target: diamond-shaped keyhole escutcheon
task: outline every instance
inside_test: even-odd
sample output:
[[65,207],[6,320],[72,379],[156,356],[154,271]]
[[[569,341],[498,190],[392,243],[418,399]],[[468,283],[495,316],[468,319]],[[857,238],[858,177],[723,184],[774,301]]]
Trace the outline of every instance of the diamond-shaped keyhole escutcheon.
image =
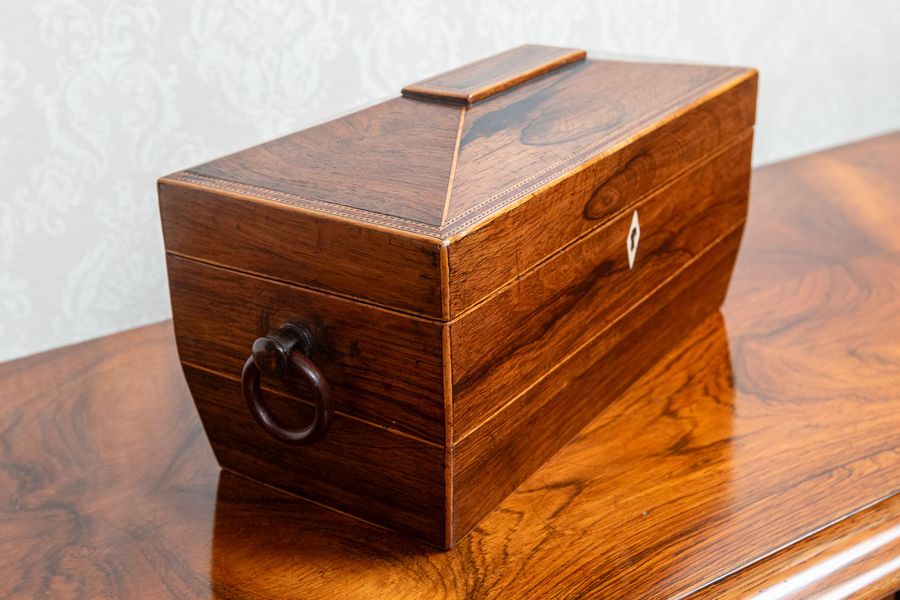
[[637,209],[633,214],[633,215],[626,242],[629,266],[631,270],[633,267],[640,238],[640,226]]

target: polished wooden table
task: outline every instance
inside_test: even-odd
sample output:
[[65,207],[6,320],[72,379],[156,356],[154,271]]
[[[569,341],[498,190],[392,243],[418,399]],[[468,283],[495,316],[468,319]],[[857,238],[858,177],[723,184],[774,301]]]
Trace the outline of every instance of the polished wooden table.
[[169,322],[0,365],[0,597],[121,598],[404,598],[747,597],[882,597],[900,585],[900,133],[762,168],[755,173],[748,227],[726,306],[658,364],[500,506],[453,551],[443,552],[218,470],[182,379]]

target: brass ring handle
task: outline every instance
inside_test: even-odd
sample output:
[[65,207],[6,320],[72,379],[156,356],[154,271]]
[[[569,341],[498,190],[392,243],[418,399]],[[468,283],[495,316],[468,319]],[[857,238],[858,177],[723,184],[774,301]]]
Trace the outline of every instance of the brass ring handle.
[[[294,444],[308,444],[320,439],[328,431],[333,415],[333,405],[330,387],[325,378],[309,357],[313,349],[312,337],[307,328],[297,323],[288,323],[276,331],[259,338],[254,342],[251,355],[244,364],[241,380],[243,396],[252,416],[263,429],[277,439]],[[315,391],[313,420],[301,429],[288,428],[279,423],[271,413],[265,403],[260,388],[261,372],[277,377],[289,374],[304,377]]]

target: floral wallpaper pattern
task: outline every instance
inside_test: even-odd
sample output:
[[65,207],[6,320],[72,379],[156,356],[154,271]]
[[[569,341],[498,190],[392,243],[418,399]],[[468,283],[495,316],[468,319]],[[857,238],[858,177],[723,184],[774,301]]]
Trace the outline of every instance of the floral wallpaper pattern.
[[8,0],[0,10],[0,361],[167,318],[169,309],[155,186],[156,177],[312,124],[398,92],[405,83],[518,44],[532,42],[583,47],[598,53],[756,66],[762,72],[755,161],[760,164],[900,127],[900,2],[845,3],[838,0],[686,0],[539,0],[447,2],[428,0]]

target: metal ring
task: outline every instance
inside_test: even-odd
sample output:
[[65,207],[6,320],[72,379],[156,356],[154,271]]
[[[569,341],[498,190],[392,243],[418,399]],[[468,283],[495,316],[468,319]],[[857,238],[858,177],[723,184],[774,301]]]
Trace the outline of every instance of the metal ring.
[[289,373],[305,377],[316,391],[316,397],[313,402],[315,410],[312,421],[305,428],[293,429],[281,425],[269,411],[260,390],[260,370],[251,355],[243,366],[241,381],[244,399],[253,417],[265,431],[277,439],[294,444],[308,444],[322,438],[329,428],[333,415],[333,405],[330,387],[321,372],[314,363],[299,351],[295,350],[290,352],[290,363]]

